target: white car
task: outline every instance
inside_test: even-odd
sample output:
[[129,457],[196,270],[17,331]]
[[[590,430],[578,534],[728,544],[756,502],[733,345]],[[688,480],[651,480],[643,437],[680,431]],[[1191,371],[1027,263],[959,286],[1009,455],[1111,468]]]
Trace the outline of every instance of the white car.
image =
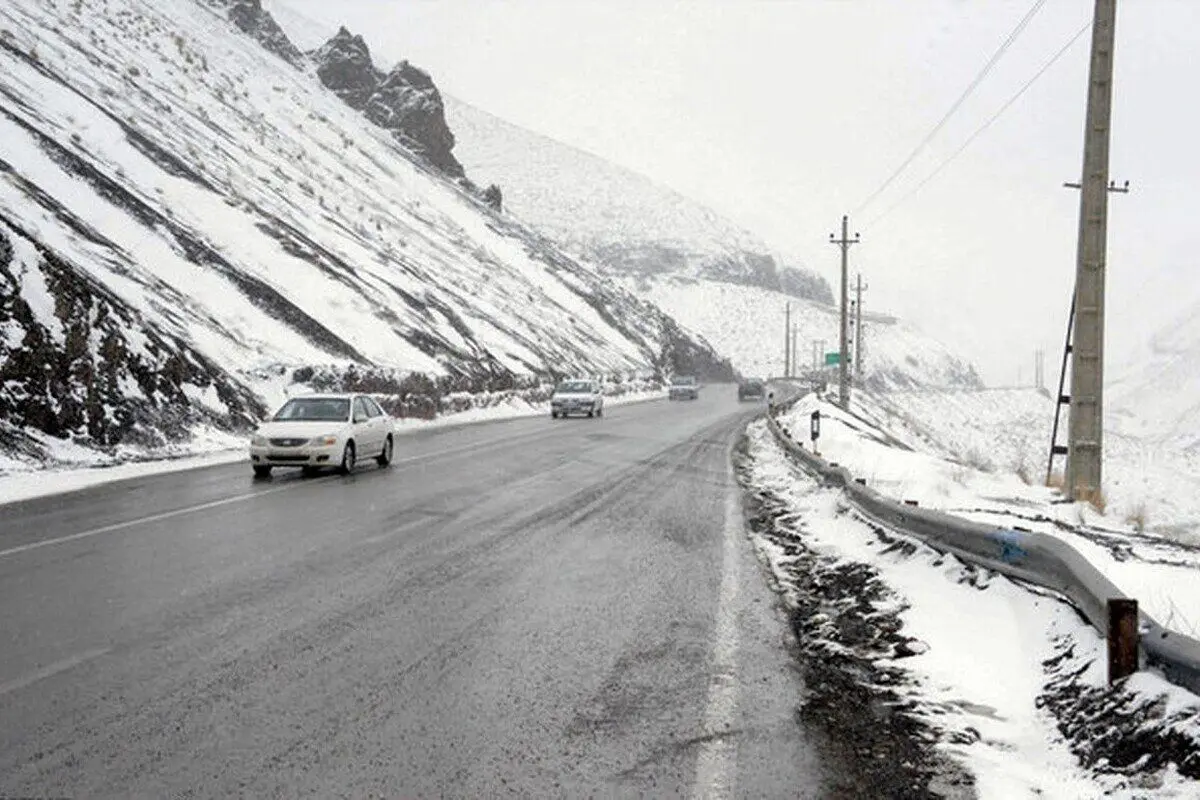
[[259,477],[268,477],[274,467],[300,467],[310,472],[325,467],[337,467],[344,475],[352,472],[358,462],[373,457],[381,467],[389,466],[393,456],[394,430],[392,418],[369,396],[357,394],[322,394],[291,397],[270,420],[261,424],[251,439],[249,454],[254,473]]
[[551,418],[567,417],[573,414],[585,414],[589,417],[603,417],[604,399],[600,381],[585,379],[563,380],[556,388],[551,399]]

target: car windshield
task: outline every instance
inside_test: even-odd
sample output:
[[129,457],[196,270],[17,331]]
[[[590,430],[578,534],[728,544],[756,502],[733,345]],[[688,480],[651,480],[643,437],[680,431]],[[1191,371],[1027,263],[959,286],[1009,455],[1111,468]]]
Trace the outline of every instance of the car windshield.
[[592,384],[587,381],[565,381],[559,384],[556,391],[559,393],[590,393],[592,390]]
[[696,384],[696,378],[692,376],[679,376],[674,379],[673,384],[679,386],[691,386]]
[[350,412],[350,400],[343,398],[294,398],[287,401],[274,416],[274,421],[336,421],[340,422],[348,420]]

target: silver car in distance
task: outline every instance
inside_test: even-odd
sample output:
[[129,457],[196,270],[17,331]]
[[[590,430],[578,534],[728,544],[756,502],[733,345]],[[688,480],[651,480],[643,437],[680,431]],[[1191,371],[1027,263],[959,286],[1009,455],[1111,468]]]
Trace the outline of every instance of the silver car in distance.
[[588,379],[573,379],[560,382],[553,393],[551,400],[551,418],[567,417],[573,414],[584,414],[588,417],[603,417],[604,403],[604,395],[599,381]]
[[388,466],[393,458],[394,430],[392,418],[369,396],[357,394],[316,394],[291,397],[270,420],[261,424],[251,439],[249,453],[254,473],[257,477],[268,477],[274,467],[301,467],[308,473],[325,467],[335,467],[345,474],[352,472],[359,461],[373,457],[381,468]]

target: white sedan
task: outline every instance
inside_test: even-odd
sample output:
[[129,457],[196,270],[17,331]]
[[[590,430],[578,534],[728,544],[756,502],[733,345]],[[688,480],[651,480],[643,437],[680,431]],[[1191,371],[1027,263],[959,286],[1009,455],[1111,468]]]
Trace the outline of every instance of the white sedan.
[[323,394],[292,397],[284,404],[270,421],[261,424],[251,439],[249,455],[255,476],[268,477],[274,467],[300,467],[309,472],[325,467],[337,467],[344,475],[352,472],[358,462],[373,457],[381,467],[389,466],[393,456],[394,432],[392,418],[370,396],[354,394]]

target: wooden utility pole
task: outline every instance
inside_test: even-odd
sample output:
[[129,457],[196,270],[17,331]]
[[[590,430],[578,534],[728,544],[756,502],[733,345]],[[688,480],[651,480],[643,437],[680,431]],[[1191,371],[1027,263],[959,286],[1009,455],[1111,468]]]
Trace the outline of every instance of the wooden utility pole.
[[1072,499],[1095,501],[1102,491],[1103,379],[1107,215],[1109,180],[1109,155],[1116,0],[1095,0],[1085,132],[1076,272],[1074,327],[1072,343],[1070,407],[1066,477],[1066,491]]
[[835,234],[830,234],[830,243],[838,245],[841,250],[841,305],[840,328],[839,369],[839,406],[844,410],[849,410],[851,395],[849,376],[848,293],[848,251],[850,246],[860,242],[859,234],[855,233],[854,238],[850,240],[848,232],[848,216],[844,215],[842,219],[841,238],[836,238]]

